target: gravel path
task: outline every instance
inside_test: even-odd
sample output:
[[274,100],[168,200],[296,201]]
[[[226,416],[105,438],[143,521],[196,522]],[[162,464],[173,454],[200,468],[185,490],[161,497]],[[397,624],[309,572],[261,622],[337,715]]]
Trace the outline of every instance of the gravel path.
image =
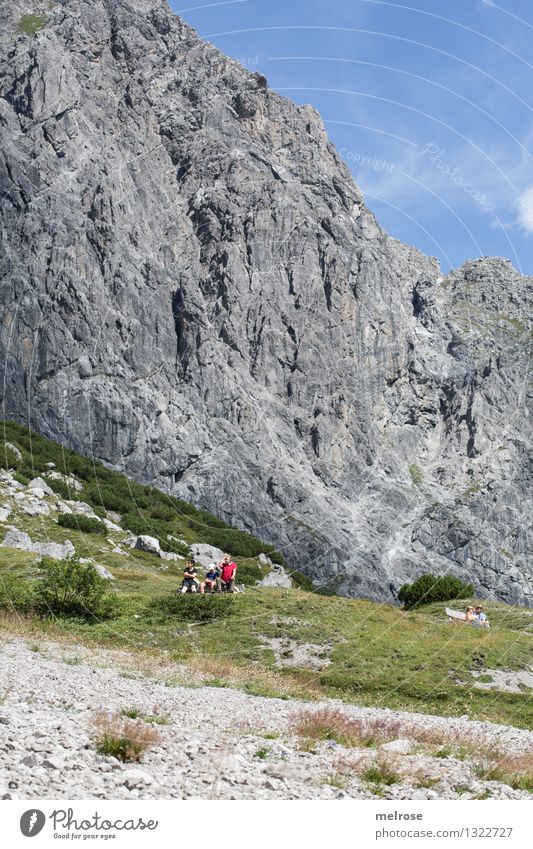
[[[486,723],[358,707],[331,701],[314,703],[256,697],[231,689],[204,686],[183,667],[170,666],[141,670],[137,658],[122,651],[94,651],[50,642],[33,646],[21,637],[8,637],[0,648],[0,797],[7,799],[38,798],[78,799],[95,798],[346,798],[532,798],[532,794],[495,782],[478,779],[469,761],[431,755],[427,745],[416,743],[416,735],[433,732],[511,755],[533,754],[533,732]],[[399,738],[378,747],[353,750],[327,740],[310,751],[293,732],[294,715],[301,711],[314,711],[325,705],[342,710],[347,717],[406,722]],[[154,726],[161,737],[157,744],[141,756],[141,764],[125,764],[112,757],[97,754],[94,742],[94,717],[101,710],[115,713],[134,708],[146,715],[165,717],[168,723]],[[385,762],[401,776],[390,785],[374,783],[360,774],[369,767]],[[190,686],[166,686],[162,681],[171,672]]]

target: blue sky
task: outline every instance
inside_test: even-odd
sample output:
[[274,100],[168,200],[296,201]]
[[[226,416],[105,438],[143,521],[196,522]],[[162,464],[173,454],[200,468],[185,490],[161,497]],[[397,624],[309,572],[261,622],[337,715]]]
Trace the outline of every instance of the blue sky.
[[533,4],[530,0],[449,0],[445,3],[417,0],[239,0],[215,3],[171,0],[171,5],[199,34],[251,69],[265,74],[271,88],[300,103],[310,102],[320,111],[330,136],[383,227],[394,236],[438,258],[444,270],[460,265],[466,259],[482,255],[507,256],[522,272],[533,274]]

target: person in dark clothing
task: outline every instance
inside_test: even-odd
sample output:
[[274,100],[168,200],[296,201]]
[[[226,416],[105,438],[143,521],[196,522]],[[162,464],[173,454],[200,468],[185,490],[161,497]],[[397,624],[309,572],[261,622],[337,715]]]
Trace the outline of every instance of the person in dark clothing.
[[194,560],[189,560],[184,571],[184,575],[181,586],[180,591],[183,595],[188,592],[196,593],[199,586],[199,582],[197,578],[197,573]]

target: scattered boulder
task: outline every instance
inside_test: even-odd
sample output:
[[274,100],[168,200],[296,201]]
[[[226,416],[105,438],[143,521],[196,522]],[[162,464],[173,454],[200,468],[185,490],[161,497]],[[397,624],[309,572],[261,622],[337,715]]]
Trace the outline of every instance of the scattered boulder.
[[51,461],[46,463],[46,467],[50,469],[54,469],[56,465],[54,462]]
[[153,781],[152,776],[143,770],[133,768],[135,769],[130,769],[123,774],[123,784],[130,789],[150,785]]
[[161,555],[160,542],[155,538],[148,535],[141,535],[136,538],[134,548],[159,556]]
[[63,501],[59,500],[55,502],[55,506],[58,511],[62,513],[65,513],[72,514],[72,510],[70,506]]
[[380,750],[397,754],[410,754],[415,744],[413,740],[405,738],[400,738],[385,743],[380,746]]
[[5,506],[0,507],[0,522],[6,522],[9,517],[11,513],[11,508],[7,505],[3,505]]
[[[37,501],[33,500],[28,500],[23,502],[22,503],[22,511],[29,516],[48,515],[50,514],[50,509],[49,505],[44,502]],[[38,490],[35,492],[39,492]],[[43,495],[44,498],[44,492]]]
[[18,460],[22,460],[22,453],[18,447],[12,443],[7,441],[4,444],[6,449],[10,450],[16,457]]
[[261,552],[258,558],[261,565],[266,566],[272,567],[273,564],[271,559],[265,553]]
[[37,477],[30,481],[27,488],[31,490],[36,490],[35,494],[41,492],[44,494],[36,497],[44,497],[44,495],[53,496],[54,492],[48,485],[41,477]]
[[112,521],[106,518],[104,518],[100,521],[102,521],[106,528],[110,531],[117,531],[121,533],[122,529],[119,525]]
[[214,562],[218,564],[223,558],[224,552],[220,549],[211,545],[198,543],[199,544],[193,544],[190,549],[190,555],[196,562],[201,564],[202,567],[207,568],[210,563]]
[[274,565],[273,570],[268,574],[265,577],[261,582],[261,586],[289,589],[292,587],[292,582],[290,577],[282,566]]
[[44,543],[38,542],[33,542],[30,550],[35,552],[42,556],[49,557],[53,559],[69,559],[75,554],[75,550],[74,546],[70,540],[66,540],[62,545],[61,543],[49,542]]
[[98,563],[94,563],[94,568],[97,573],[103,578],[110,580],[115,580],[115,579],[111,572],[102,565]]
[[129,536],[124,537],[121,541],[122,544],[134,548],[136,544],[137,538],[138,537],[132,534],[127,535]]
[[2,547],[13,548],[30,552],[56,559],[66,559],[72,557],[75,553],[74,546],[70,540],[66,540],[63,544],[51,542],[33,542],[28,534],[13,527],[6,535],[2,543]]
[[32,541],[29,535],[26,533],[17,529],[11,529],[6,535],[1,545],[5,547],[28,551],[32,551]]
[[116,546],[112,549],[112,553],[120,555],[126,557],[130,557],[129,553],[126,552],[122,550],[119,546]]
[[161,550],[160,553],[160,557],[165,560],[177,562],[177,561],[185,559],[176,553],[172,552],[168,552]]
[[82,501],[72,500],[67,500],[66,504],[71,507],[72,511],[75,513],[87,516],[93,518],[100,519],[95,513],[92,507],[86,503]]
[[78,481],[74,475],[70,474],[67,475],[57,471],[50,471],[46,473],[46,477],[53,480],[61,480],[69,486],[69,488],[76,492],[81,492],[83,489],[83,485]]

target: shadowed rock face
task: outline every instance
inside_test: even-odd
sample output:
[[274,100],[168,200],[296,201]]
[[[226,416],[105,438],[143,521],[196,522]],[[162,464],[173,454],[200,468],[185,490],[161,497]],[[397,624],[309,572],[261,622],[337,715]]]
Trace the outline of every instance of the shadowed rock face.
[[283,548],[290,563],[346,595],[392,600],[399,585],[425,571],[467,576],[484,595],[532,605],[533,573],[526,561],[531,549],[529,480],[532,464],[527,423],[528,324],[531,279],[518,275],[506,259],[476,259],[443,279],[436,262],[382,232],[327,138],[318,114],[309,106],[299,107],[270,91],[263,76],[250,73],[201,40],[163,4],[141,0],[68,0],[45,12],[46,22],[33,38],[16,30],[28,3],[16,1],[2,6],[1,97],[2,322],[0,333],[4,413],[83,452],[92,453],[129,474],[202,505]]

